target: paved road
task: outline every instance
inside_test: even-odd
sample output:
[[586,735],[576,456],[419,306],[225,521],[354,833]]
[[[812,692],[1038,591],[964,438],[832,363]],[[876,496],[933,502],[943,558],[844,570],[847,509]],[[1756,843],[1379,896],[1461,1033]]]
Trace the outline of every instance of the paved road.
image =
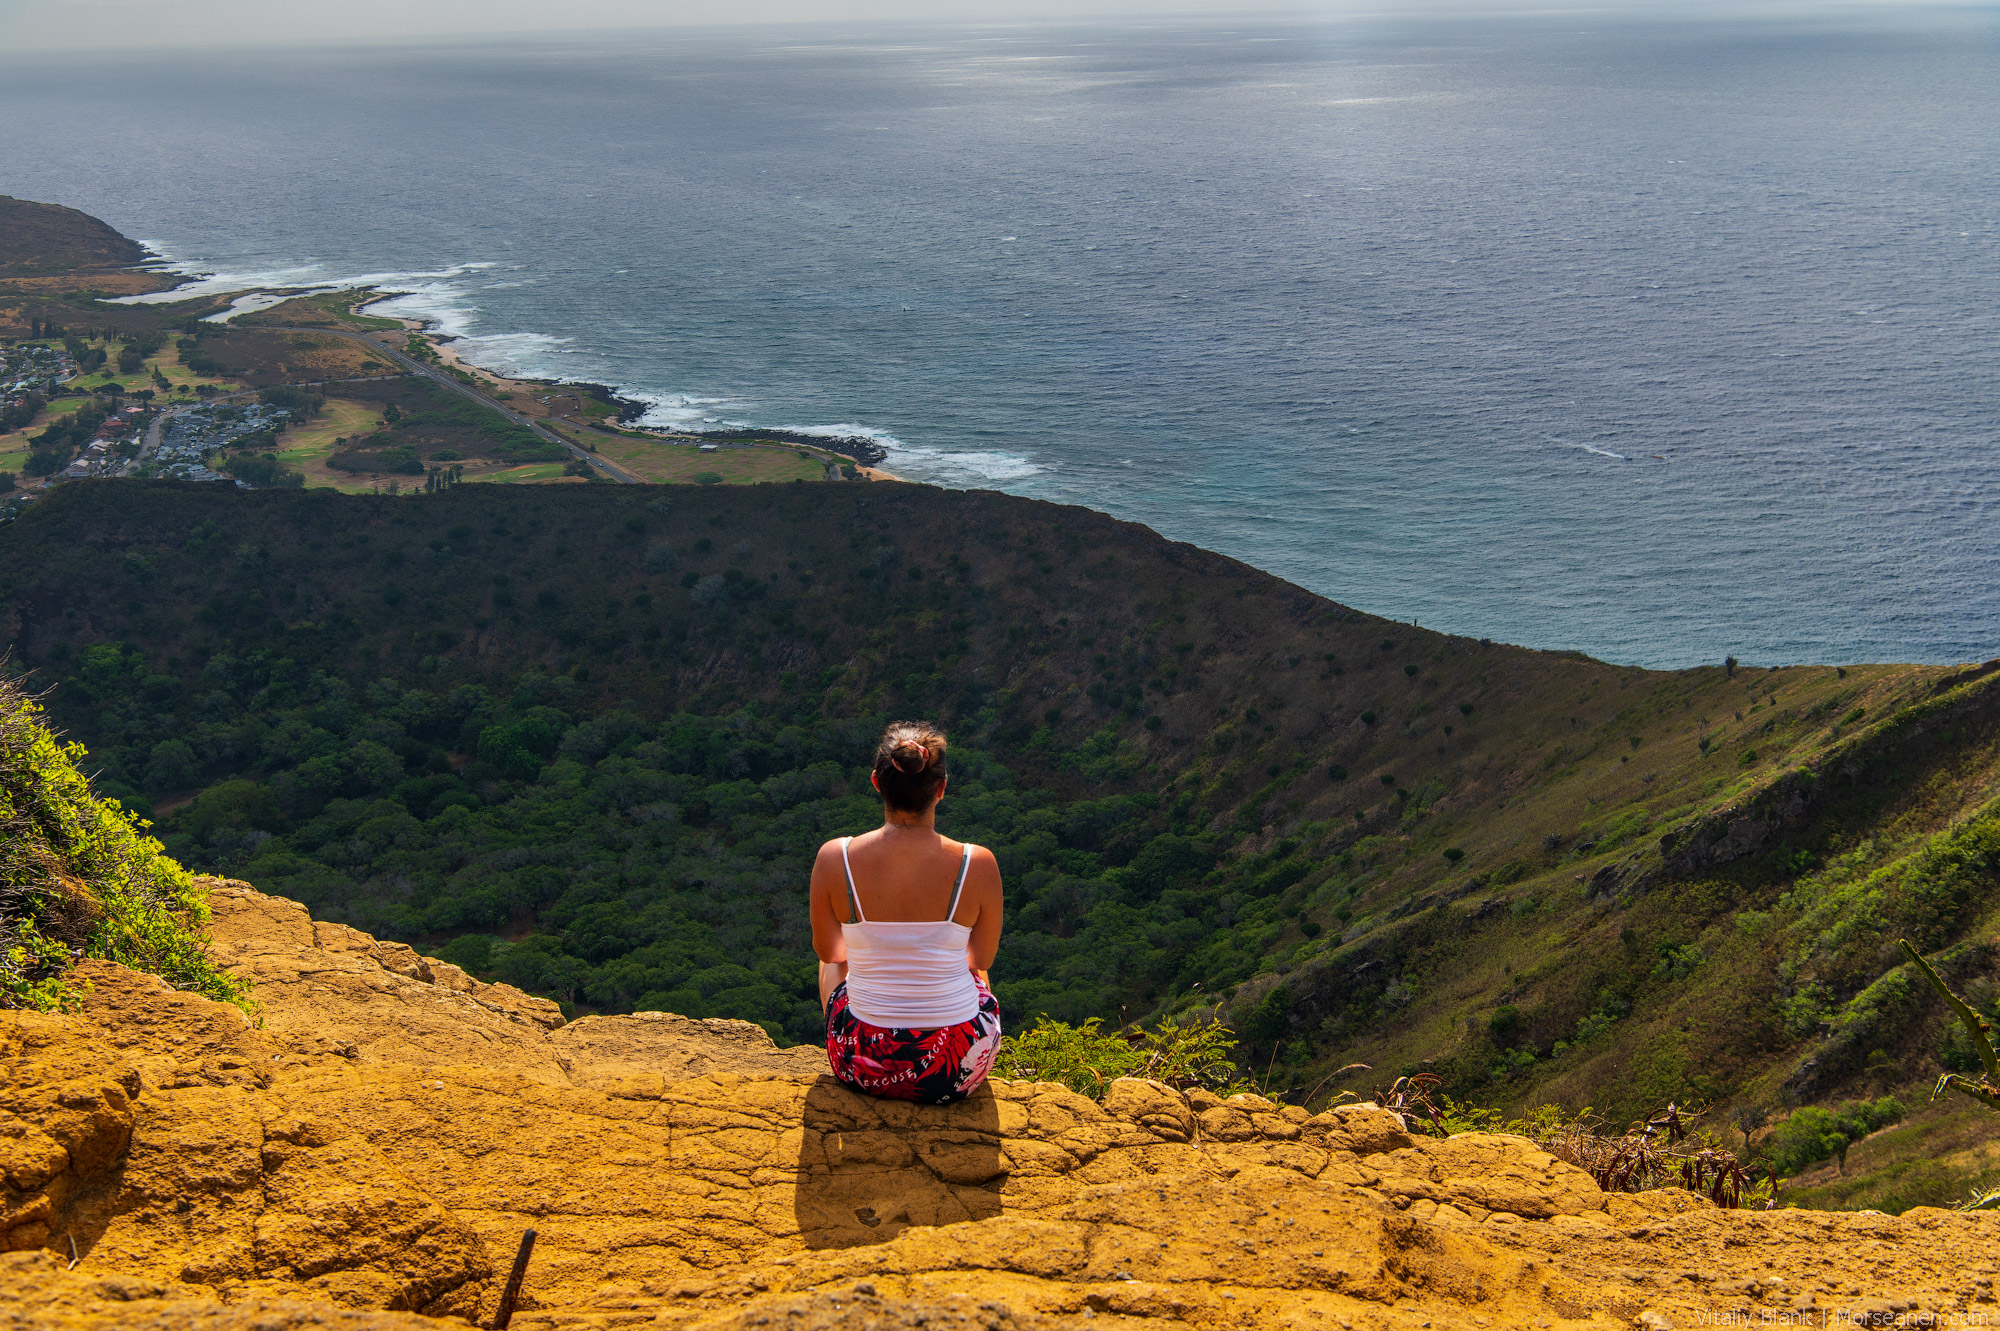
[[394,347],[365,334],[337,329],[297,327],[277,327],[276,331],[311,333],[328,333],[361,343],[385,355],[410,372],[421,375],[498,413],[510,421],[528,429],[544,440],[560,445],[576,458],[595,468],[611,479],[627,483],[643,484],[643,478],[579,446],[434,366],[419,361]]

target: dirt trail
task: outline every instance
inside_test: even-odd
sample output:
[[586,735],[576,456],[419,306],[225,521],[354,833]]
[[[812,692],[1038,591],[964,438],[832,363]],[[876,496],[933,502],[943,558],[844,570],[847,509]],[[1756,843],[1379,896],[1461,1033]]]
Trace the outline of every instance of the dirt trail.
[[1391,1114],[1363,1105],[1313,1117],[1254,1097],[1184,1096],[1149,1082],[1119,1081],[1101,1105],[1056,1086],[1006,1083],[946,1111],[867,1101],[831,1083],[816,1050],[777,1050],[756,1026],[653,1014],[565,1021],[551,1005],[232,884],[216,885],[217,951],[257,981],[264,1023],[109,964],[88,965],[95,988],[80,1014],[0,1014],[0,1327],[407,1328],[493,1314],[505,1265],[524,1227],[540,1234],[517,1327],[1145,1327],[1697,1326],[1726,1316],[1812,1326],[1922,1316],[1999,1322],[2000,1216],[1721,1212],[1685,1192],[1605,1196],[1588,1177],[1517,1138],[1481,1134],[1413,1141]]

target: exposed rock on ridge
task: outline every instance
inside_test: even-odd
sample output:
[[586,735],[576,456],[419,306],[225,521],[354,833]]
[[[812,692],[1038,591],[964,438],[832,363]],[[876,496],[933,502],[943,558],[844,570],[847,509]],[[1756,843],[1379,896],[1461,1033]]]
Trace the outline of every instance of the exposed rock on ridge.
[[93,965],[86,1009],[71,1016],[0,1013],[0,1251],[0,1327],[415,1327],[428,1316],[491,1317],[501,1269],[524,1227],[541,1234],[517,1326],[1306,1326],[1633,1324],[1643,1312],[1686,1324],[1724,1308],[1822,1315],[1877,1300],[1938,1313],[1991,1311],[2000,1217],[1724,1213],[1682,1193],[1606,1196],[1583,1174],[1517,1138],[1479,1134],[1416,1141],[1385,1110],[1358,1105],[1315,1116],[1250,1096],[1183,1095],[1151,1082],[1119,1081],[1101,1104],[1050,1085],[1006,1083],[946,1111],[868,1101],[825,1079],[818,1050],[777,1050],[756,1026],[650,1014],[564,1023],[552,1005],[307,914],[295,904],[219,883],[213,896],[217,953],[257,980],[265,1023],[111,965]]

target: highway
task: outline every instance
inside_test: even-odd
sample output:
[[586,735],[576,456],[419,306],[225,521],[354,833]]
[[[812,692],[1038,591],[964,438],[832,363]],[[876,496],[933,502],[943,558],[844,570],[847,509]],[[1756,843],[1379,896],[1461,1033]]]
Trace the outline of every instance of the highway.
[[307,333],[328,333],[358,342],[384,355],[409,372],[424,376],[436,383],[469,398],[478,404],[533,432],[539,437],[562,446],[573,456],[603,473],[607,478],[624,483],[644,484],[643,478],[579,446],[434,366],[422,362],[366,334],[333,328],[279,326],[276,331]]

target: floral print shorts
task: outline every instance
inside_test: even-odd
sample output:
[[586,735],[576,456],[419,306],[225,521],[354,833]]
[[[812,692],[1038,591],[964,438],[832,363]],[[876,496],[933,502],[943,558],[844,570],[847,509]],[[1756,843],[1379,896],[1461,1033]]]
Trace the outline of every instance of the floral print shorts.
[[943,1105],[963,1100],[987,1079],[999,1050],[1001,1031],[997,1002],[984,982],[979,984],[979,1012],[967,1021],[936,1029],[880,1028],[861,1021],[851,1010],[844,981],[833,990],[827,1006],[827,1051],[834,1078],[855,1090],[874,1097]]

